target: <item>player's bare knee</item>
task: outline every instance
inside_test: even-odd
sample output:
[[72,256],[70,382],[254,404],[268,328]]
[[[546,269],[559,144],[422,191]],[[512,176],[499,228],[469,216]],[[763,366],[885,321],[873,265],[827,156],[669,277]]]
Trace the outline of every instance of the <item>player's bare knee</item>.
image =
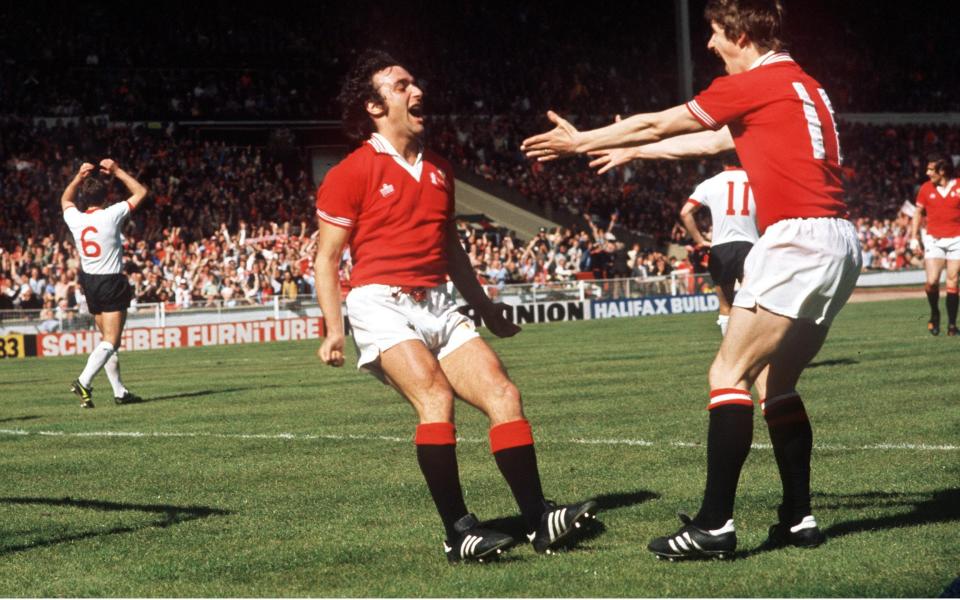
[[444,393],[440,390],[429,390],[415,398],[412,399],[421,423],[449,422],[453,422],[454,414],[454,398],[451,392]]
[[712,364],[708,373],[708,380],[711,389],[742,387],[750,388],[757,378],[765,365],[745,365],[739,362],[726,361],[719,355]]
[[494,425],[503,422],[507,422],[523,418],[521,394],[516,386],[508,379],[490,387],[488,403],[486,402],[488,416]]
[[708,379],[711,389],[727,387],[733,387],[739,379],[735,374],[734,365],[723,359],[719,354],[712,363],[708,373]]

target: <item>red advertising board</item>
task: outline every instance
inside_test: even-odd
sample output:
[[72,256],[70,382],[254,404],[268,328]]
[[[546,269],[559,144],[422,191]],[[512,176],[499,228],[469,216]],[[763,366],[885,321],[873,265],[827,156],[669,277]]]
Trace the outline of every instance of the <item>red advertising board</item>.
[[[320,339],[324,334],[323,318],[319,317],[300,318],[149,328],[135,328],[124,330],[120,348],[125,351],[163,349],[196,346],[223,345],[314,339]],[[89,354],[99,343],[102,337],[98,331],[79,331],[75,332],[42,334],[37,335],[37,356],[60,356]]]

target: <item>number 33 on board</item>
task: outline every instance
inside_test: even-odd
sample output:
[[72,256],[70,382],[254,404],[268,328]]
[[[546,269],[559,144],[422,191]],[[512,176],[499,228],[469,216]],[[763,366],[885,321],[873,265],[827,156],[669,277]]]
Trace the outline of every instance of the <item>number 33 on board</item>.
[[6,335],[0,335],[0,359],[5,358],[24,358],[25,356],[23,335],[19,334],[10,334]]

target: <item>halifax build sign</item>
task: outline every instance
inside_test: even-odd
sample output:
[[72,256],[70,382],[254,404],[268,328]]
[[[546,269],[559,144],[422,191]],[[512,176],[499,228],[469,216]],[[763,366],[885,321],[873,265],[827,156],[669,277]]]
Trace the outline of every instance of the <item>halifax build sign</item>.
[[[720,304],[714,294],[698,294],[696,295],[668,296],[613,300],[549,301],[532,303],[506,304],[507,318],[517,324],[612,318],[695,313],[716,311]],[[479,327],[481,320],[469,306],[461,306],[460,311],[471,318]]]

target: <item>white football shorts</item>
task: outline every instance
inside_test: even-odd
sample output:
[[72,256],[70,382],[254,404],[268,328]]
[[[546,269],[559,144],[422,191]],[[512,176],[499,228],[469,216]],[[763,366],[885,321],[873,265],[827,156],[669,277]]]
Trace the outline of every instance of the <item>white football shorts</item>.
[[747,256],[744,265],[744,278],[733,302],[734,306],[750,309],[759,306],[774,313],[795,319],[810,319],[818,324],[829,325],[851,295],[862,268],[862,257],[857,233],[852,223],[840,218],[799,218],[780,221],[768,227]]
[[925,233],[922,237],[924,249],[924,259],[937,259],[960,260],[960,236],[947,238],[938,238]]
[[380,354],[399,343],[410,340],[420,340],[440,360],[473,338],[479,337],[473,321],[457,311],[457,307],[445,285],[427,289],[425,299],[418,303],[411,295],[402,293],[398,287],[376,284],[370,284],[351,289],[346,298],[347,314],[359,356],[357,368],[366,370],[383,381],[384,377],[379,365]]

